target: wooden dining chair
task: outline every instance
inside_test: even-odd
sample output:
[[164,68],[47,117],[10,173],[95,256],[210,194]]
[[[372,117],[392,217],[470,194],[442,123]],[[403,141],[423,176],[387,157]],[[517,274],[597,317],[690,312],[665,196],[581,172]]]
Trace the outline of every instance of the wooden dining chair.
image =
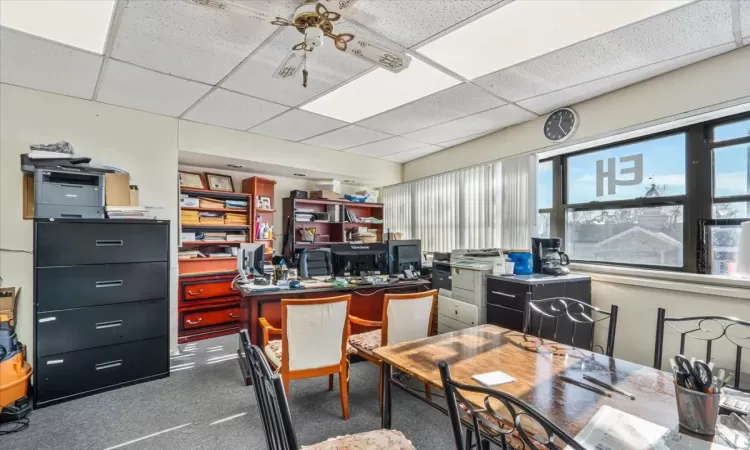
[[[534,449],[544,447],[555,450],[565,447],[562,443],[575,450],[584,450],[583,446],[567,433],[532,407],[520,399],[508,394],[482,386],[462,384],[452,379],[449,366],[446,361],[440,361],[439,368],[449,416],[452,428],[455,448],[459,450],[468,450],[472,448],[472,435],[476,435],[479,444],[476,448],[488,449],[490,442],[500,446],[505,450],[517,447],[509,445],[510,436],[519,437],[528,448]],[[465,398],[464,393],[470,394],[481,399],[483,406],[477,407]],[[465,438],[463,434],[463,424],[468,426]]]
[[[701,360],[705,355],[705,362],[711,362],[713,343],[723,338],[727,339],[735,348],[735,355],[733,371],[726,371],[734,376],[733,385],[735,389],[740,389],[741,365],[743,349],[750,348],[750,323],[736,318],[719,316],[666,317],[666,310],[658,307],[657,314],[657,323],[654,360],[654,368],[661,370],[663,357],[663,344],[665,332],[665,325],[677,331],[680,335],[680,341],[679,354],[689,357],[694,356]],[[705,354],[695,355],[685,355],[687,338],[705,342]]]
[[[594,327],[598,323],[609,319],[606,348],[602,348],[603,353],[613,358],[618,314],[618,305],[612,305],[609,312],[595,307],[589,304],[572,298],[562,297],[557,297],[535,300],[531,299],[531,293],[527,293],[523,329],[524,333],[542,337],[549,337],[542,335],[548,330],[543,324],[552,322],[552,334],[551,339],[559,342],[559,334],[561,324],[565,324],[571,331],[571,338],[569,342],[560,342],[564,344],[590,349],[594,349]],[[579,342],[583,339],[577,339],[581,326],[589,326],[589,331],[586,335],[586,342]],[[532,326],[536,321],[537,327]],[[533,318],[536,313],[537,319]]]
[[[285,391],[289,394],[291,380],[329,375],[329,390],[333,389],[333,374],[339,374],[343,417],[348,420],[348,354],[355,352],[348,344],[349,331],[348,317],[351,295],[313,299],[281,299],[281,328],[275,328],[263,317],[259,318],[263,339],[264,352],[268,360],[281,374]],[[270,340],[270,335],[281,335],[281,340]]]
[[[284,391],[282,377],[272,371],[264,356],[264,352],[257,346],[251,344],[248,337],[247,330],[241,330],[240,333],[244,354],[250,368],[254,391],[266,439],[268,450],[300,450],[298,440],[293,427],[289,406]],[[415,449],[409,440],[400,432],[396,430],[376,430],[373,431],[333,438],[310,446],[302,446],[301,450],[379,449],[408,450]]]
[[[349,315],[350,323],[368,327],[375,327],[379,329],[349,336],[349,342],[359,356],[379,366],[381,371],[379,379],[379,392],[380,406],[382,410],[382,392],[383,388],[382,375],[382,363],[372,352],[379,347],[425,338],[433,334],[433,316],[437,301],[437,290],[404,294],[384,294],[382,321],[372,321]],[[424,383],[425,393],[428,399],[432,398],[429,384]]]

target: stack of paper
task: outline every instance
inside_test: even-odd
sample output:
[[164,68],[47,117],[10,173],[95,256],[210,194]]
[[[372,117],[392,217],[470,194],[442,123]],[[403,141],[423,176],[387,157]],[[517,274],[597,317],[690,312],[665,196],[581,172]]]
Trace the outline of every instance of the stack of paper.
[[205,255],[199,251],[195,250],[190,250],[192,251],[179,251],[178,254],[178,259],[189,259],[205,257]]
[[199,212],[199,220],[201,225],[224,225],[224,214],[216,212]]
[[228,225],[248,225],[248,218],[247,214],[241,213],[226,213],[224,216],[224,223]]
[[199,218],[199,213],[196,211],[185,210],[181,210],[181,221],[182,225],[197,225],[200,223]]
[[192,197],[190,197],[182,193],[181,198],[181,206],[186,207],[199,207],[200,203],[198,198]]
[[225,236],[227,241],[236,242],[247,242],[247,237],[245,233],[229,233]]
[[236,208],[240,209],[247,208],[248,204],[248,202],[247,201],[235,200],[226,200],[225,203],[225,207],[228,208]]
[[210,198],[200,198],[200,207],[210,209],[223,209],[225,204],[223,200],[214,199]]
[[226,232],[204,232],[198,234],[197,239],[207,241],[226,241]]

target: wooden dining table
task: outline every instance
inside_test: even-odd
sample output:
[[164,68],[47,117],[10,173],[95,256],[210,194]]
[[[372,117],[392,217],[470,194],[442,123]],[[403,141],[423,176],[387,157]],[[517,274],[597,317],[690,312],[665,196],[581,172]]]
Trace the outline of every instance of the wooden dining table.
[[[600,407],[607,405],[669,429],[679,430],[673,378],[671,374],[653,368],[560,344],[552,341],[491,325],[475,327],[376,349],[373,353],[383,361],[383,391],[382,428],[391,428],[391,387],[395,386],[419,397],[417,392],[392,376],[394,368],[420,381],[442,389],[438,365],[439,361],[448,361],[452,379],[462,384],[479,385],[471,376],[496,371],[501,371],[515,378],[513,382],[493,387],[523,400],[574,437],[585,427]],[[561,380],[558,376],[562,374],[581,382],[584,373],[633,394],[636,400],[614,392],[609,397],[598,394]],[[466,392],[463,397],[476,406],[481,407],[485,395]],[[709,440],[713,437],[703,437],[679,428],[682,433]],[[446,412],[444,404],[432,403],[434,407]]]

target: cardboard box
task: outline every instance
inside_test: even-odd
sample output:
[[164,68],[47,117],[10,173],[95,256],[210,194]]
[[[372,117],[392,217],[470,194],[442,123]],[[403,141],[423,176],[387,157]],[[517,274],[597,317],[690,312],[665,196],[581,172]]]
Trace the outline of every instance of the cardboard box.
[[139,206],[139,192],[138,187],[134,185],[130,185],[130,206]]
[[318,191],[310,191],[310,199],[322,199],[335,200],[339,200],[340,196],[339,194],[333,191],[327,190],[322,190]]
[[11,325],[14,325],[17,305],[17,301],[20,291],[20,287],[17,291],[15,287],[6,287],[4,288],[0,288],[0,315],[8,316]]
[[105,206],[130,206],[130,178],[129,174],[115,173],[107,173],[105,176]]

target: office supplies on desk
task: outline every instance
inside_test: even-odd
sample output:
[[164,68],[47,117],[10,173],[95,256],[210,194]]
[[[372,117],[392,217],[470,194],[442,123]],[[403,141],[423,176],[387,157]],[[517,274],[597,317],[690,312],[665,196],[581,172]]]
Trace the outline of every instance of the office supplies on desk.
[[689,360],[682,355],[678,355],[673,359],[678,369],[675,374],[678,380],[678,384],[684,387],[706,393],[710,393],[714,382],[714,378],[710,368],[705,362],[698,360]]
[[750,414],[750,393],[747,393],[730,388],[724,388],[721,392],[720,407],[743,414]]
[[514,382],[517,380],[515,378],[503,372],[499,371],[494,371],[496,372],[492,372],[481,374],[473,375],[471,378],[483,385],[488,387],[492,387],[498,385]]
[[590,382],[606,389],[623,395],[628,397],[635,401],[635,396],[632,394],[617,387],[601,381],[591,376],[584,374],[583,377],[586,380]]
[[590,391],[607,397],[611,397],[610,393],[598,388],[599,387],[593,386],[588,384],[571,378],[564,375],[560,375],[557,377],[568,383],[572,384],[576,386]]
[[745,450],[750,448],[750,426],[739,416],[735,412],[728,415],[720,415],[716,427],[717,434],[728,444],[733,448]]

